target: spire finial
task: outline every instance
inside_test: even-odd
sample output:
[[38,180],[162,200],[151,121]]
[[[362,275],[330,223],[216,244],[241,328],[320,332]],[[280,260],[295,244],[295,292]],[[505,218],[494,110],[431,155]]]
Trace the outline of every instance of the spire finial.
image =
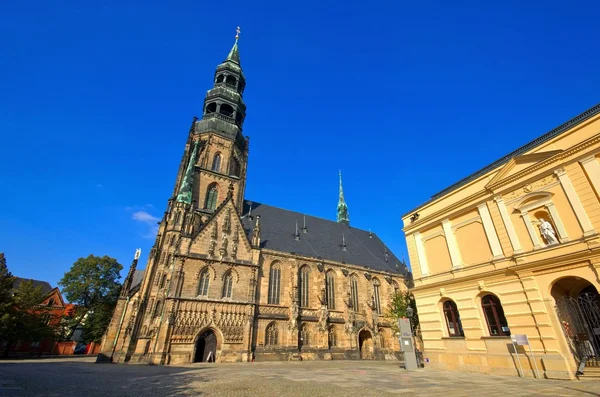
[[236,37],[235,35],[236,43],[239,39],[239,36],[241,32],[240,28],[241,27],[237,26],[236,31]]
[[345,202],[343,191],[342,182],[342,173],[340,169],[339,174],[339,195],[337,209],[337,223],[343,223],[349,226],[349,219],[348,208]]

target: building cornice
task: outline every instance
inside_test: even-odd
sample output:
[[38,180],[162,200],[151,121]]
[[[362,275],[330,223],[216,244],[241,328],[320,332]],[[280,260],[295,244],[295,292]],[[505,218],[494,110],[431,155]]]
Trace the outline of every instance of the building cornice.
[[[594,145],[600,144],[600,133],[566,150],[562,151],[523,170],[486,186],[486,189],[480,191],[453,204],[425,217],[421,218],[417,221],[407,226],[402,230],[406,233],[411,233],[415,228],[420,228],[431,223],[435,223],[437,219],[447,215],[458,208],[470,204],[465,210],[481,203],[476,201],[486,196],[490,196],[506,193],[499,190],[514,182],[525,178],[530,174],[532,178],[539,175],[534,173],[551,165],[562,161]],[[527,179],[521,182],[526,183]]]
[[457,182],[451,185],[445,189],[433,195],[431,199],[422,204],[401,216],[403,218],[415,212],[417,212],[425,206],[432,203],[453,191],[481,177],[506,163],[516,156],[523,154],[548,141],[554,138],[600,113],[600,103],[594,106],[568,121],[521,147]]
[[261,249],[261,254],[265,255],[269,255],[293,259],[305,260],[308,261],[322,263],[323,265],[327,265],[334,266],[342,268],[348,268],[348,270],[367,272],[375,274],[386,275],[393,277],[404,279],[407,277],[400,273],[395,273],[378,270],[363,266],[329,260],[320,258],[305,256],[304,255],[288,253],[280,251],[265,249]]
[[[505,279],[507,275],[507,271],[514,272],[516,277],[520,277],[525,273],[544,271],[555,267],[560,268],[585,261],[589,261],[600,260],[599,253],[600,247],[586,250],[580,250],[562,255],[550,257],[534,261],[527,261],[523,263],[517,263],[525,257],[538,254],[541,250],[515,255],[507,259],[514,263],[506,267],[502,267],[486,272],[473,274],[421,285],[411,288],[412,292],[419,292],[437,288],[445,287],[449,285],[461,285],[467,283],[484,279],[494,278],[496,275]],[[565,245],[575,245],[590,240],[590,238],[582,238],[582,239],[559,245],[548,247],[549,250],[554,250],[560,248],[564,248]],[[463,268],[461,270],[472,270],[475,268],[493,264],[493,262],[487,262],[482,264]],[[444,275],[449,272],[445,272],[438,275]],[[502,262],[507,260],[505,258]],[[418,278],[415,282],[420,280]]]

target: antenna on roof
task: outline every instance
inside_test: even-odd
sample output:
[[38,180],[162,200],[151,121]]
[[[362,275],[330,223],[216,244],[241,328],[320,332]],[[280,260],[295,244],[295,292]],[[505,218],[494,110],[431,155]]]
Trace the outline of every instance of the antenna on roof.
[[345,236],[343,232],[342,237],[342,249],[343,251],[347,251],[347,245],[346,247]]
[[387,246],[384,246],[384,253],[385,261],[388,262],[388,253]]
[[303,233],[307,233],[306,221],[306,217],[307,216],[303,215],[303,225],[302,229]]
[[254,204],[250,201],[248,201],[249,209],[248,215],[249,219],[253,220],[252,213],[252,204]]
[[371,230],[369,227],[369,238],[371,238],[372,240],[373,236],[373,235]]
[[295,228],[295,235],[294,233],[295,240],[299,240],[300,238],[300,237],[298,229],[298,222],[296,219]]

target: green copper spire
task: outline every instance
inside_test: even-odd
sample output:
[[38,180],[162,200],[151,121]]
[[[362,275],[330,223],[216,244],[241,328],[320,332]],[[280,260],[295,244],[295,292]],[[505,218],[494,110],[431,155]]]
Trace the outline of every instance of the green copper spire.
[[235,42],[226,59],[226,61],[231,61],[237,64],[238,65],[240,65],[240,60],[238,48],[238,42],[240,31],[239,25],[236,30],[236,38]]
[[349,219],[348,208],[345,202],[342,185],[342,174],[340,169],[339,174],[339,196],[337,208],[337,223],[343,223],[349,226]]
[[197,139],[194,144],[194,148],[189,161],[188,166],[184,175],[179,192],[177,196],[177,202],[181,202],[191,204],[192,200],[192,196],[193,174],[194,166],[196,159],[199,142]]

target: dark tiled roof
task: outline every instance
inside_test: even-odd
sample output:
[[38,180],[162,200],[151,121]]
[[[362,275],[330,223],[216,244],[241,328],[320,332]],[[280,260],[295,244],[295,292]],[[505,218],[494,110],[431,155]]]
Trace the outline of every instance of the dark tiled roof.
[[45,281],[29,279],[22,278],[16,277],[13,283],[13,288],[14,290],[18,290],[22,282],[29,281],[31,281],[34,287],[36,288],[40,286],[42,287],[43,294],[45,295],[53,289],[49,283]]
[[600,112],[600,103],[582,113],[572,119],[541,136],[501,158],[468,176],[432,196],[432,198],[419,206],[403,215],[402,217],[407,216],[421,207],[437,199],[491,171],[505,164],[514,157],[523,154],[544,143],[552,139],[571,128],[581,123]]
[[143,280],[144,275],[145,271],[143,270],[138,270],[136,269],[133,274],[132,279],[131,287],[132,289],[139,285]]
[[145,272],[145,270],[140,270],[136,269],[133,274],[132,276],[132,280],[131,285],[129,290],[129,294],[133,294],[134,293],[141,288],[141,286]]
[[[247,234],[250,238],[255,222],[255,216],[260,214],[261,234],[261,247],[266,249],[310,257],[336,261],[366,267],[374,270],[406,274],[407,270],[405,265],[389,250],[376,234],[368,231],[362,230],[329,220],[311,216],[259,203],[252,202],[251,214],[253,219],[249,218],[250,201],[245,201],[242,223]],[[295,239],[296,222],[298,222],[299,240]],[[304,216],[306,217],[306,234],[302,231]],[[344,236],[346,245],[346,252],[342,248],[342,236]]]

